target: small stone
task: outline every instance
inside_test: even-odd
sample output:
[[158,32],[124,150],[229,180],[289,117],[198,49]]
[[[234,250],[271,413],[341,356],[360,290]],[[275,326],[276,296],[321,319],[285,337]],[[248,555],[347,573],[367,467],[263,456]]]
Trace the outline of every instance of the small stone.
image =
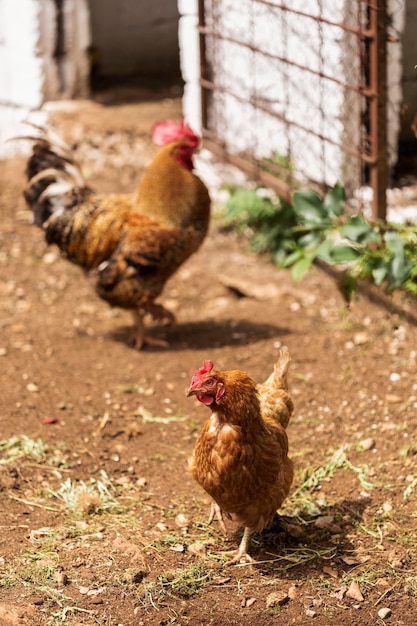
[[147,571],[144,569],[138,569],[128,568],[124,573],[122,577],[123,582],[130,584],[137,584],[141,582],[147,575]]
[[363,345],[369,342],[370,340],[368,333],[364,332],[358,332],[353,336],[353,341],[355,345]]
[[158,522],[156,525],[157,530],[159,530],[161,532],[165,532],[167,529],[166,525],[162,522]]
[[338,573],[335,569],[328,566],[324,566],[323,569],[323,573],[327,574],[332,577],[337,579],[339,576],[338,577]]
[[256,601],[256,598],[249,598],[246,602],[246,608],[250,608]]
[[276,606],[283,606],[289,600],[289,596],[286,592],[282,591],[274,591],[269,594],[266,599],[266,608],[272,608]]
[[385,398],[386,402],[392,404],[401,403],[403,400],[404,399],[400,396],[395,394],[386,394]]
[[174,551],[175,552],[180,552],[180,553],[184,552],[185,548],[183,544],[176,544],[172,546],[171,546],[170,550]]
[[311,609],[306,609],[305,613],[306,617],[314,618],[316,616],[317,612]]
[[375,441],[373,438],[369,437],[370,438],[366,438],[360,441],[360,445],[363,450],[368,451],[366,450],[371,450],[375,445]]
[[383,607],[385,608],[381,608],[378,612],[378,616],[380,619],[384,619],[390,616],[392,613],[391,609],[387,607]]
[[46,253],[45,253],[42,260],[46,265],[50,265],[54,264],[57,260],[57,254],[54,252],[48,252]]
[[352,581],[346,593],[346,596],[357,601],[362,602],[364,601],[364,598],[361,592],[359,585],[356,581]]
[[61,587],[66,585],[68,581],[68,579],[67,575],[63,572],[58,572],[55,574],[55,578],[57,585]]
[[6,356],[7,354],[7,349],[5,348],[0,348],[0,357],[2,356]]
[[33,383],[28,383],[27,387],[26,387],[28,391],[33,393],[38,391],[39,389],[37,385]]
[[333,526],[334,520],[333,521],[333,516],[321,516],[315,520],[314,524],[317,528],[324,529],[329,529]]
[[195,542],[197,543],[190,544],[187,549],[192,554],[196,554],[194,555],[202,557],[206,556],[206,554],[207,550],[205,545],[199,542]]
[[177,515],[175,519],[175,522],[178,527],[182,529],[187,529],[189,526],[189,521],[187,517],[183,514],[181,513]]
[[87,595],[89,591],[89,588],[85,586],[80,586],[79,589],[80,594],[85,595]]
[[401,379],[401,375],[398,373],[394,372],[390,374],[390,378],[389,376],[391,382],[399,382]]
[[294,585],[292,585],[288,590],[288,595],[289,599],[293,599],[297,598],[298,594],[298,590],[296,586]]

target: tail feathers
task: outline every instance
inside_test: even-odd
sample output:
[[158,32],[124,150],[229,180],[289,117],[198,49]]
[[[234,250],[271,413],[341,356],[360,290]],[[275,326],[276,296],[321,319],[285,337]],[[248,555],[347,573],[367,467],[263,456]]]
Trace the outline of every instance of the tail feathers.
[[27,172],[28,182],[24,191],[24,196],[33,213],[35,224],[43,227],[53,213],[60,212],[73,207],[75,203],[74,198],[80,190],[85,189],[85,182],[79,167],[73,158],[70,148],[55,131],[48,127],[31,124],[38,132],[18,138],[28,140],[33,143],[33,149],[27,165]]
[[280,352],[280,354],[277,362],[274,366],[274,370],[265,382],[264,384],[268,384],[269,385],[274,384],[277,388],[288,389],[287,380],[287,375],[289,367],[291,360],[289,352],[287,348],[283,347]]
[[257,386],[260,401],[261,411],[264,419],[272,419],[280,424],[285,428],[287,427],[294,408],[293,402],[288,392],[287,375],[291,359],[288,348],[282,348],[277,362],[272,373],[263,383]]

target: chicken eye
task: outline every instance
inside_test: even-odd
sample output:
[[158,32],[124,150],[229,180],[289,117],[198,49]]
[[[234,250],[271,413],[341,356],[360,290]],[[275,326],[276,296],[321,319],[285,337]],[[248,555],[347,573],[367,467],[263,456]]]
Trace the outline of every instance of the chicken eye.
[[207,380],[206,378],[205,384],[208,386],[213,386],[215,382],[214,378],[208,378]]

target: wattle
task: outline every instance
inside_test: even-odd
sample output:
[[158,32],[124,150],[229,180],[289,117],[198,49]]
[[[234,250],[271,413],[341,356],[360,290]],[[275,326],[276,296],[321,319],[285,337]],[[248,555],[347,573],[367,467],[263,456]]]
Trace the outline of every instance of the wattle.
[[198,394],[197,397],[198,400],[202,403],[207,406],[211,405],[214,401],[214,399],[212,396],[204,394]]

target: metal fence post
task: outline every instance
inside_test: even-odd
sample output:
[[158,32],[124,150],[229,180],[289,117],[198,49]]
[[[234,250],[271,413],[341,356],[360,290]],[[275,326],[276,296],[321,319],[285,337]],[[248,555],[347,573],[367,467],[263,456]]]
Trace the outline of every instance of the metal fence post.
[[388,180],[387,147],[387,55],[386,36],[387,14],[387,0],[372,0],[369,4],[370,54],[370,90],[372,94],[370,105],[370,132],[372,155],[372,162],[370,166],[370,180],[373,191],[372,214],[374,219],[386,220],[387,207],[386,192]]

